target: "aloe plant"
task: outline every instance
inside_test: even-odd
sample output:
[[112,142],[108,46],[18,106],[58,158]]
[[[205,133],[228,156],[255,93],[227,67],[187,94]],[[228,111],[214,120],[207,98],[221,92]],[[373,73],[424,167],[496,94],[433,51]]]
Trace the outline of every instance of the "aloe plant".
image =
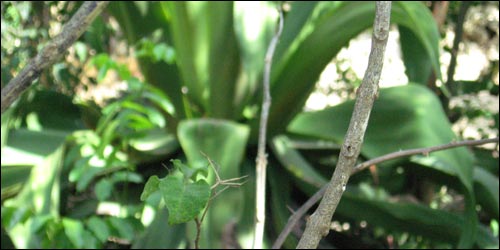
[[[219,247],[227,225],[236,222],[235,237],[242,247],[250,247],[254,212],[254,166],[265,52],[276,27],[278,14],[273,3],[219,2],[112,2],[107,9],[118,22],[130,46],[139,51],[146,42],[144,38],[159,30],[162,35],[158,43],[163,49],[150,48],[155,57],[142,56],[138,58],[145,83],[130,79],[132,85],[138,87],[134,97],[126,98],[116,107],[108,107],[99,115],[97,138],[92,134],[87,137],[116,146],[110,154],[105,144],[97,152],[111,158],[106,164],[121,167],[145,176],[169,172],[160,166],[136,169],[126,164],[139,165],[155,160],[175,157],[187,160],[188,165],[197,168],[207,163],[200,150],[220,165],[219,174],[224,178],[233,178],[249,174],[248,182],[238,189],[230,189],[215,199],[202,226],[201,247]],[[272,64],[271,83],[272,104],[269,119],[269,200],[266,242],[267,247],[283,227],[291,213],[286,206],[300,205],[302,194],[311,195],[330,177],[333,164],[324,162],[338,149],[334,147],[318,150],[313,147],[299,149],[296,145],[299,140],[309,140],[309,145],[338,144],[342,142],[352,110],[351,101],[316,112],[303,112],[303,107],[324,68],[351,39],[372,26],[375,4],[371,2],[291,2],[285,16],[283,32]],[[471,151],[461,148],[385,163],[377,167],[378,186],[368,185],[373,178],[365,172],[353,177],[334,218],[358,224],[362,221],[385,232],[408,232],[422,237],[437,245],[456,246],[498,247],[498,240],[478,221],[474,206],[479,205],[497,213],[487,215],[498,221],[498,201],[486,197],[498,197],[498,177],[487,171],[477,171],[472,168],[483,164],[481,157],[476,159]],[[412,82],[404,86],[382,89],[374,107],[361,154],[365,160],[401,149],[430,146],[449,142],[457,139],[436,95],[425,87],[426,80],[433,71],[439,79],[439,32],[428,8],[422,2],[394,2],[391,21],[399,27],[407,75]],[[157,208],[160,198],[152,196],[143,203],[157,210],[146,230],[136,227],[132,218],[103,219],[87,216],[85,223],[86,232],[109,234],[115,232],[130,240],[134,247],[182,247],[189,243],[194,231],[191,224],[168,225],[169,213]],[[450,187],[465,197],[465,208],[463,213],[432,209],[424,204],[393,203],[390,196],[410,192],[404,188],[417,178],[427,178]],[[37,173],[43,168],[43,161],[33,162],[12,161],[4,164],[5,153],[12,149],[27,147],[16,139],[27,133],[35,133],[21,130],[11,133],[2,151],[2,166],[20,164],[33,167],[31,171]],[[65,160],[83,168],[73,172],[84,191],[91,181],[100,178],[101,170],[91,166],[90,157],[85,160]],[[35,211],[38,215],[57,214],[56,204],[51,204],[48,190],[59,190],[58,177],[43,185],[45,212]],[[37,198],[28,194],[35,190],[26,190],[9,205],[16,208]],[[48,161],[64,155],[54,147],[40,156]],[[112,124],[126,132],[135,125],[138,130],[124,136],[104,124]],[[297,236],[290,236],[285,243],[285,247],[295,247]],[[37,142],[50,141],[61,143],[58,136],[49,140],[32,136]],[[82,246],[70,233],[67,238],[77,247]],[[60,165],[54,165],[51,173],[59,177]],[[63,225],[84,231],[67,220]],[[100,224],[106,225],[110,232],[98,230]],[[172,56],[161,55],[171,48]],[[479,189],[482,193],[476,201],[475,195]],[[139,237],[133,237],[133,232],[142,232]],[[49,223],[41,218],[38,224]],[[133,104],[139,100],[144,107]],[[81,107],[85,114],[89,107]]]

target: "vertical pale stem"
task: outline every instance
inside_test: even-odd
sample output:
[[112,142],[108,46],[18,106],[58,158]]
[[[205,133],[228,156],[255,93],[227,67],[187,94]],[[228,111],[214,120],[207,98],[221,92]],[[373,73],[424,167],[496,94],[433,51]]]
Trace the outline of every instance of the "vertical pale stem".
[[279,15],[280,13],[278,31],[272,39],[266,52],[263,85],[263,99],[259,129],[258,152],[256,160],[257,163],[256,168],[256,196],[255,225],[253,247],[255,249],[262,249],[265,221],[265,206],[266,184],[266,178],[267,156],[265,152],[266,142],[266,132],[269,109],[271,104],[270,85],[270,75],[273,55],[281,33],[283,25],[283,14],[281,8],[279,8]]
[[321,239],[329,233],[331,220],[346,186],[360,151],[367,126],[371,110],[378,93],[378,84],[383,64],[383,59],[389,31],[391,2],[385,1],[376,2],[376,12],[373,31],[371,52],[369,57],[368,66],[361,85],[358,90],[355,105],[347,133],[343,144],[341,150],[336,168],[330,181],[327,186],[327,189],[316,211],[312,214],[307,222],[305,230],[298,244],[297,248],[303,248],[312,249],[317,247]]

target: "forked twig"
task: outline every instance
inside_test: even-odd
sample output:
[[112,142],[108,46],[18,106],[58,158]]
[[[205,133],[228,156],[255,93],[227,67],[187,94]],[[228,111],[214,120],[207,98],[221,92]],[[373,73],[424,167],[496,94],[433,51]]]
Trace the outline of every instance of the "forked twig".
[[[219,174],[217,169],[220,169],[220,166],[204,153],[200,152],[208,161],[210,166],[214,172],[215,178],[216,178],[215,183],[211,186],[211,190],[212,194],[208,201],[204,211],[200,219],[196,216],[195,220],[197,231],[195,241],[195,249],[199,249],[199,241],[201,233],[201,226],[204,220],[212,201],[220,194],[224,191],[231,187],[239,187],[246,183],[246,180],[242,182],[236,182],[248,177],[248,175],[243,176],[234,178],[226,179],[225,180],[220,178]],[[223,185],[223,189],[217,191],[216,188]]]
[[[475,146],[494,142],[499,143],[499,137],[480,140],[472,140],[456,142],[425,148],[413,149],[390,153],[370,160],[359,164],[354,168],[351,174],[355,174],[369,166],[390,160],[407,156],[421,154],[428,154],[432,152],[439,151],[462,146]],[[318,202],[326,191],[327,184],[325,185],[312,196],[297,210],[291,215],[288,221],[275,242],[272,247],[274,249],[278,249],[280,248],[291,231],[296,224],[312,206]]]

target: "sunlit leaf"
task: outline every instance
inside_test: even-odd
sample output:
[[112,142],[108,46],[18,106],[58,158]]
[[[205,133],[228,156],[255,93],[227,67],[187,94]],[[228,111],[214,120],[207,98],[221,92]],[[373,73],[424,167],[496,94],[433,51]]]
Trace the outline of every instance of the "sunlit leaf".
[[[82,248],[86,242],[84,240],[85,238],[81,236],[83,236],[85,231],[84,230],[83,224],[79,221],[71,219],[65,218],[62,219],[62,225],[63,223],[65,233],[72,243],[76,248]],[[88,237],[87,240],[89,240]]]
[[[446,116],[437,97],[425,87],[411,84],[406,86],[381,89],[372,111],[361,152],[365,157],[372,158],[400,150],[433,146],[453,142],[456,137]],[[301,113],[288,127],[289,132],[331,140],[341,143],[348,127],[353,108],[354,101],[348,101],[337,106],[331,107],[321,111]],[[449,150],[432,153],[427,157],[415,157],[411,159],[432,168],[457,177],[468,189],[472,191],[472,155],[464,148],[455,148]]]
[[159,186],[160,182],[159,178],[155,175],[154,175],[150,177],[146,183],[140,198],[142,200],[140,201],[145,201],[149,196],[150,195],[158,190],[159,190]]

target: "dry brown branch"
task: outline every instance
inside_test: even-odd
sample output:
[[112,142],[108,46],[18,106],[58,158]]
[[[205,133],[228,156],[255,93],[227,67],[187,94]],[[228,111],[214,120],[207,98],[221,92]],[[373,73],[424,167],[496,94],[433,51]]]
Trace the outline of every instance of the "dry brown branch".
[[39,52],[37,56],[30,60],[30,61],[17,76],[10,81],[1,91],[1,113],[3,114],[11,105],[27,88],[31,86],[32,82],[39,77],[43,70],[49,67],[62,57],[67,49],[85,32],[87,28],[92,22],[101,12],[107,5],[110,1],[85,1],[82,5],[70,20],[63,28],[60,34],[55,37]]
[[311,216],[307,222],[305,230],[298,244],[297,248],[316,249],[321,239],[329,233],[330,229],[330,222],[347,184],[351,171],[355,164],[361,148],[372,107],[378,93],[378,84],[383,64],[383,59],[389,31],[391,2],[387,1],[378,1],[376,4],[376,9],[372,40],[372,46],[367,69],[361,85],[358,90],[354,110],[344,142],[342,146],[337,165],[332,177],[328,185],[324,196],[317,209]]

